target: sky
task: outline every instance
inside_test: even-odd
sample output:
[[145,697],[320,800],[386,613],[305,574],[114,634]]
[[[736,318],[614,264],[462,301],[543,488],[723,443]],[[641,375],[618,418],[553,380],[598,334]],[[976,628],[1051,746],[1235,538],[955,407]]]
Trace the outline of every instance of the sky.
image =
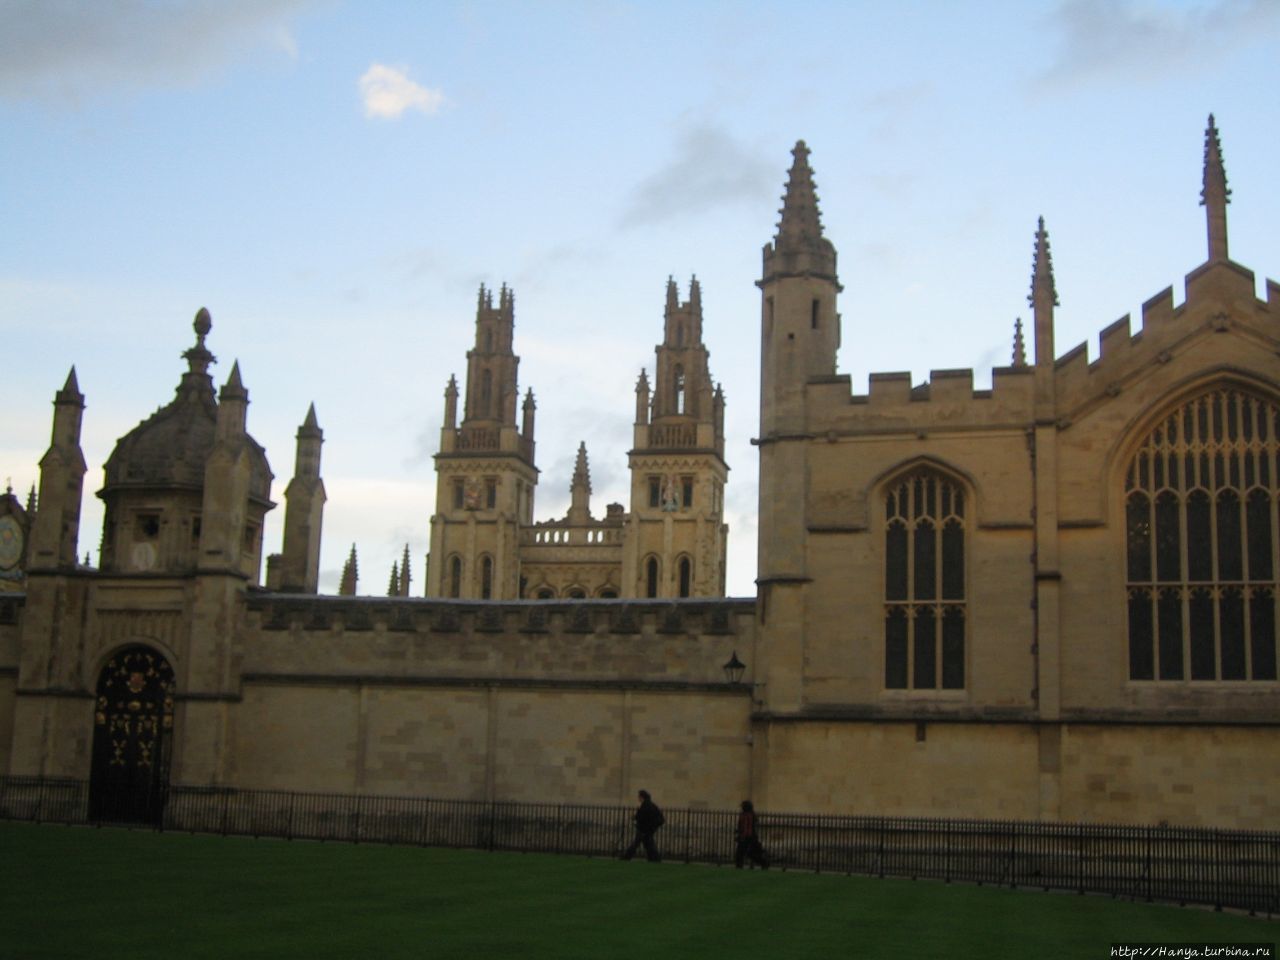
[[291,0],[0,0],[0,334],[8,360],[0,385],[0,474],[25,498],[49,441],[53,398],[73,364],[86,401],[82,445],[88,465],[79,550],[98,560],[102,466],[117,439],[174,396],[198,308],[210,309],[218,386],[237,359],[250,396],[249,425],[276,473],[265,549],[279,551],[297,428],[313,401],[325,436],[321,592],[335,592],[344,558],[357,545],[362,593],[380,594],[407,543],[418,595],[435,499],[434,465],[449,374],[464,374],[479,284],[513,286],[520,387],[536,394],[537,520],[565,515],[577,444],[588,444],[596,516],[613,500],[626,504],[635,383],[660,338],[667,277],[700,279],[712,375],[726,391],[730,595],[755,595],[760,294],[761,246],[771,239],[795,141],[809,144],[825,230],[839,254],[843,335],[838,367],[863,394],[871,372],[974,368],[976,387],[989,386],[991,367],[1009,364],[1014,318],[1025,317],[1036,218],[1047,219],[1059,296],[1055,352],[1061,355],[1128,313],[1139,330],[1141,303],[1169,286],[1181,303],[1184,276],[1206,259],[1200,191],[1205,120],[1215,113],[1233,200],[1228,212],[1232,258],[1264,277],[1279,278],[1280,0],[1172,0],[664,2],[354,2]]

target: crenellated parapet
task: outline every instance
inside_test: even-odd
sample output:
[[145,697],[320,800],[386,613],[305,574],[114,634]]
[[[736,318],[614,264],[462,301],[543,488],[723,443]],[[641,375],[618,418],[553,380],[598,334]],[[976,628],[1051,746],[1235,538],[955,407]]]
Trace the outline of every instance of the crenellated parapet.
[[[1100,331],[1098,356],[1090,362],[1087,345],[1083,342],[1055,360],[1054,371],[1060,417],[1070,420],[1092,404],[1128,389],[1133,383],[1194,348],[1203,351],[1202,343],[1230,329],[1255,342],[1267,356],[1280,346],[1280,286],[1268,279],[1266,300],[1257,299],[1254,273],[1232,261],[1208,262],[1185,277],[1185,301],[1175,306],[1172,286],[1164,289],[1141,305],[1140,327],[1135,331],[1128,314]],[[1225,367],[1237,363],[1224,356],[1222,362]]]
[[925,382],[913,385],[910,372],[872,373],[866,394],[852,394],[850,377],[844,375],[810,379],[808,386],[808,434],[819,437],[830,431],[863,434],[876,431],[926,432],[933,426],[976,428],[1006,426],[1013,422],[1030,417],[1033,394],[1032,367],[995,367],[990,389],[974,388],[974,370],[967,368],[933,370]]

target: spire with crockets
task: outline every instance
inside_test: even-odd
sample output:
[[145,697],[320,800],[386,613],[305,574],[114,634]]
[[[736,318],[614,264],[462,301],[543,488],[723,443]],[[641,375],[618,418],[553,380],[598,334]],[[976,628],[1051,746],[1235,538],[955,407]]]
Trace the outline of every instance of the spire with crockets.
[[1027,300],[1033,308],[1035,341],[1035,361],[1037,366],[1046,365],[1051,367],[1054,360],[1054,309],[1059,303],[1054,278],[1051,252],[1044,217],[1038,219],[1033,258],[1033,273],[1030,293]]
[[1208,249],[1208,257],[1211,262],[1228,260],[1228,244],[1226,214],[1226,207],[1230,200],[1230,191],[1228,187],[1219,138],[1214,116],[1210,113],[1205,136],[1204,164],[1201,203],[1206,209]]

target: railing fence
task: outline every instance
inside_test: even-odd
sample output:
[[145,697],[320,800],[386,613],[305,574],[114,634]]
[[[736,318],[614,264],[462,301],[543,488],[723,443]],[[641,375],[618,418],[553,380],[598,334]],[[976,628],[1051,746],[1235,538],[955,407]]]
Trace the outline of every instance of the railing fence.
[[[773,865],[784,869],[930,879],[1103,894],[1132,899],[1213,905],[1273,916],[1280,913],[1280,833],[1172,827],[772,813],[757,816],[758,830]],[[172,831],[599,856],[618,856],[632,839],[631,809],[622,807],[329,794],[171,786],[160,819],[144,826]],[[71,779],[0,777],[0,819],[66,824],[115,823],[92,816],[92,809],[119,809],[110,803],[91,808],[89,782]],[[717,864],[733,863],[736,811],[670,809],[657,840],[666,860]]]

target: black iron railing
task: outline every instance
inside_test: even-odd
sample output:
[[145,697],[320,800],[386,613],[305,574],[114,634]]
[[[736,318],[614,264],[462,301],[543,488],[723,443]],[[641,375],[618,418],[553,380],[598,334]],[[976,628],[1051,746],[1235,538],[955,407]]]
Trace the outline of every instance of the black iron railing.
[[[1280,914],[1280,833],[1171,827],[857,816],[824,816],[774,813],[757,817],[767,854],[776,867],[886,877],[908,877],[1103,894],[1132,899],[1203,904],[1270,916]],[[177,786],[170,788],[161,816],[145,826],[175,831],[616,857],[632,840],[631,808],[622,807],[302,793]],[[92,816],[88,782],[69,779],[0,777],[0,819],[73,824],[118,823]],[[669,809],[657,842],[667,860],[720,864],[733,863],[736,811]],[[92,809],[119,809],[110,803]]]

